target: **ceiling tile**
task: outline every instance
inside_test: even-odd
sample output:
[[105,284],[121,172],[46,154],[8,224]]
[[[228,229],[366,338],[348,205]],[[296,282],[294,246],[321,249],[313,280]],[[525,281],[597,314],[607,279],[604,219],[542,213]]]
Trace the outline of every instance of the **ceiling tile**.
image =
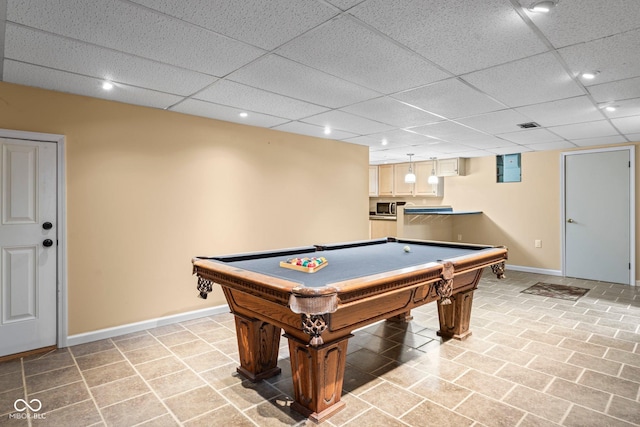
[[214,103],[233,107],[247,111],[259,112],[293,120],[295,120],[327,111],[327,108],[322,107],[287,97],[226,80],[221,80],[203,91],[195,95],[194,98]]
[[463,145],[474,148],[479,149],[486,149],[502,147],[508,147],[514,145],[514,143],[510,141],[492,136],[486,134],[485,136],[464,141]]
[[545,129],[539,128],[535,129],[528,129],[515,132],[505,133],[497,135],[499,137],[520,144],[547,143],[562,140],[563,138]]
[[[546,14],[527,12],[529,17],[551,42],[557,48],[589,41],[638,28],[638,22],[640,22],[640,8],[637,0],[582,0],[578,1],[561,1],[551,13]],[[520,0],[521,5],[526,8],[530,6],[533,0]]]
[[493,149],[489,150],[495,155],[503,155],[521,153],[534,151],[534,150],[528,147],[519,145],[515,145],[512,147],[506,147]]
[[434,143],[438,140],[407,130],[401,129],[394,129],[389,131],[385,131],[380,133],[370,134],[369,136],[381,140],[384,138],[391,144],[416,145],[424,144],[429,145]]
[[583,95],[584,91],[573,79],[551,53],[546,53],[473,73],[463,76],[463,79],[473,85],[481,91],[512,107],[538,103],[576,96]]
[[28,86],[38,87],[56,91],[63,92],[126,103],[164,109],[181,100],[178,96],[117,83],[111,91],[102,90],[102,80],[95,79],[79,75],[8,60],[4,60],[4,80]]
[[616,128],[617,128],[624,134],[631,134],[640,133],[640,116],[631,116],[633,117],[618,118],[610,120]]
[[424,111],[388,97],[381,97],[342,108],[341,110],[350,113],[363,117],[381,122],[397,127],[409,127],[422,125],[436,122],[442,120],[442,118],[435,116]]
[[[408,132],[401,130],[392,130],[394,131],[355,137],[343,141],[369,146],[371,151],[385,151],[402,148],[406,153],[410,153],[419,148],[432,150],[434,146],[442,142],[437,140],[413,133]],[[383,138],[387,144],[382,144]]]
[[606,120],[602,120],[600,121],[596,121],[585,123],[567,125],[550,127],[549,130],[569,140],[590,138],[604,136],[611,136],[618,135],[617,130]]
[[619,101],[609,104],[617,109],[611,112],[604,110],[603,108],[603,113],[610,118],[619,118],[631,116],[637,116],[640,121],[640,98],[635,98],[622,101]]
[[461,117],[470,116],[505,109],[504,105],[479,92],[457,79],[450,79],[393,95],[393,97],[427,111],[450,119],[455,119]]
[[525,147],[529,149],[535,151],[561,150],[575,148],[575,144],[568,141],[555,141],[557,142],[552,142],[536,144],[530,144]]
[[395,148],[391,148],[383,151],[370,151],[369,155],[371,160],[373,158],[377,164],[404,162],[408,162],[409,160],[408,154],[413,154],[412,161],[420,161],[427,160],[433,157],[437,157],[441,158],[448,157],[457,157],[457,155],[453,155],[449,153],[438,151],[430,147],[399,147]]
[[579,123],[594,120],[602,120],[604,117],[601,111],[585,96],[578,97],[516,108],[516,111],[528,117],[539,124],[544,127],[554,126],[564,124]]
[[356,136],[356,134],[333,129],[329,135],[324,134],[324,127],[297,121],[293,121],[280,125],[272,127],[274,129],[287,132],[312,136],[320,138],[342,140],[352,138]]
[[240,42],[132,3],[115,0],[88,1],[80,0],[60,0],[56,1],[23,0],[8,2],[7,13],[7,21],[16,23],[113,49],[216,76],[222,76],[264,54],[263,50]]
[[375,136],[368,135],[364,136],[358,136],[342,140],[345,142],[369,146],[373,151],[386,150],[392,147],[388,142],[383,146],[381,139]]
[[411,128],[410,130],[419,134],[447,141],[458,141],[463,142],[475,139],[485,138],[487,135],[454,122],[446,121],[448,122],[441,122],[419,127]]
[[106,79],[115,82],[181,95],[189,95],[216,81],[215,77],[151,61],[146,59],[83,43],[46,33],[7,23],[6,30],[6,39],[5,58],[85,75],[99,79]]
[[346,17],[342,17],[334,20],[294,40],[276,51],[278,54],[357,84],[386,93],[390,93],[426,84],[448,77],[448,75],[407,50],[400,47],[395,43]]
[[580,147],[589,146],[607,145],[614,144],[618,144],[627,142],[626,138],[622,136],[603,136],[605,137],[600,137],[580,139],[572,139],[571,142]]
[[600,71],[595,79],[589,81],[581,80],[586,86],[636,77],[640,76],[640,55],[630,53],[640,51],[640,29],[605,38],[567,47],[558,51],[575,75],[585,71]]
[[373,165],[377,165],[391,163],[395,163],[399,162],[398,157],[400,153],[391,152],[387,151],[380,151],[376,152],[369,152],[369,163]]
[[482,150],[473,150],[469,151],[463,151],[455,153],[455,156],[443,156],[438,158],[446,158],[455,157],[468,158],[485,157],[494,155],[494,153]]
[[[463,144],[459,144],[447,142],[443,142],[427,147],[422,147],[429,152],[429,150],[433,150],[442,154],[450,154],[464,152],[468,151],[473,150],[473,148]],[[420,153],[422,152],[415,149]]]
[[215,13],[211,13],[213,5],[210,0],[185,0],[177,2],[172,0],[132,0],[135,2],[186,21],[267,50],[271,50],[336,15],[339,12],[315,0],[271,0],[267,2],[260,0],[215,0]]
[[346,10],[356,5],[357,4],[362,2],[364,0],[327,0],[328,2],[329,3],[334,5],[342,10]]
[[294,98],[333,108],[337,108],[362,101],[371,98],[380,96],[380,93],[371,90],[276,55],[268,55],[244,67],[229,75],[227,79],[257,87]]
[[632,78],[613,82],[589,86],[588,90],[597,102],[605,102],[621,100],[632,98],[640,98],[640,77]]
[[546,51],[546,47],[520,17],[508,1],[498,0],[471,1],[465,0],[430,1],[417,0],[368,0],[348,12],[411,48],[433,62],[456,74],[460,74],[489,67]]
[[516,124],[524,123],[530,121],[529,118],[514,110],[508,109],[475,116],[458,119],[456,121],[463,124],[483,132],[494,134],[512,131],[519,129]]
[[392,130],[391,126],[337,110],[326,112],[301,120],[304,122],[324,127],[328,126],[333,129],[349,132],[355,134],[359,134],[363,135],[382,132]]
[[258,113],[251,113],[248,117],[243,118],[238,115],[244,110],[194,99],[188,99],[170,109],[173,111],[225,121],[243,124],[252,126],[267,127],[273,127],[287,122],[289,120]]

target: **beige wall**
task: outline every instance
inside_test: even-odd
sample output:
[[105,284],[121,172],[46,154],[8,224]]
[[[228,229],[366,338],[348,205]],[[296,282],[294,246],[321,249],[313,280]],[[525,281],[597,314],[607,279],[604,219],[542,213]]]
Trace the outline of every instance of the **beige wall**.
[[223,304],[224,299],[219,289],[206,300],[196,298],[195,278],[191,276],[191,258],[195,256],[268,249],[316,243],[362,239],[368,237],[368,151],[367,147],[246,126],[153,109],[19,86],[0,82],[0,128],[66,135],[66,151],[69,335],[77,334]]
[[[561,271],[561,231],[561,151],[522,153],[522,181],[517,183],[496,183],[495,166],[495,156],[467,159],[467,172],[465,176],[444,178],[444,198],[409,197],[379,200],[403,200],[416,205],[450,205],[456,210],[480,210],[484,214],[479,216],[456,217],[452,221],[450,240],[456,240],[458,234],[462,234],[462,241],[507,246],[509,250],[509,264],[547,270]],[[640,266],[640,237],[636,236],[636,265]],[[640,224],[639,208],[640,198],[636,198],[636,225]],[[534,240],[542,240],[542,248],[534,248]],[[636,164],[640,164],[640,150],[636,147]],[[636,188],[640,188],[640,173],[636,173]],[[635,275],[640,274],[639,267]]]
[[[495,166],[495,157],[467,159],[467,176],[445,178],[445,195],[441,203],[454,206],[455,210],[482,210],[484,215],[455,219],[453,234],[462,234],[464,240],[474,242],[508,246],[509,250],[509,264],[544,269],[561,270],[560,210],[561,200],[559,152],[551,152],[522,153],[522,181],[517,183],[496,183]],[[534,248],[534,242],[537,238],[542,241],[542,248]]]

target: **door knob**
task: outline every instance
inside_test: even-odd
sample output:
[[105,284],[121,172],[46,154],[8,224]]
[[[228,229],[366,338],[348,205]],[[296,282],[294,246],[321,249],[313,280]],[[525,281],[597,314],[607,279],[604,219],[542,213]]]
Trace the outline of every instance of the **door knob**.
[[576,222],[572,219],[570,218],[566,221],[569,223],[573,223]]
[[53,245],[53,241],[50,239],[45,239],[43,242],[43,246],[47,247],[51,247]]
[[46,222],[42,224],[42,228],[45,230],[50,230],[53,226],[51,222]]

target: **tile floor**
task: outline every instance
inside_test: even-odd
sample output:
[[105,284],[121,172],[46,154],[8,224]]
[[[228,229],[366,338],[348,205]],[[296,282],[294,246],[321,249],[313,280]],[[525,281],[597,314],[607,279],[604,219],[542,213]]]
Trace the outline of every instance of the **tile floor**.
[[[389,322],[377,323],[357,332],[350,341],[343,398],[347,405],[321,426],[581,426],[640,426],[640,288],[510,271],[507,279],[498,282],[488,271],[475,294],[471,325],[473,334],[468,340],[441,342],[435,332],[438,326],[436,304],[430,304],[414,311],[414,320],[404,326]],[[256,385],[242,380],[235,372],[237,353],[233,316],[227,313],[63,349],[42,356],[0,363],[0,426],[297,426],[314,424],[289,409],[292,384],[285,338],[281,343],[281,375]],[[519,293],[539,281],[591,288],[587,295],[575,302]],[[26,408],[18,399],[42,406],[38,412],[15,410]]]

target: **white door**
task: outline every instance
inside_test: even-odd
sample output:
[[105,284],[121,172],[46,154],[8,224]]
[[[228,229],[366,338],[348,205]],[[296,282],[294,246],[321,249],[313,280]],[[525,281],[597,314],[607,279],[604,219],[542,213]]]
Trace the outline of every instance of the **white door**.
[[56,211],[57,183],[56,171],[57,165],[57,148],[55,143],[16,140],[0,138],[0,339],[0,356],[56,345],[57,308],[56,289],[57,243]]
[[565,276],[627,284],[631,284],[631,220],[630,216],[631,190],[630,150],[626,149],[565,155]]

